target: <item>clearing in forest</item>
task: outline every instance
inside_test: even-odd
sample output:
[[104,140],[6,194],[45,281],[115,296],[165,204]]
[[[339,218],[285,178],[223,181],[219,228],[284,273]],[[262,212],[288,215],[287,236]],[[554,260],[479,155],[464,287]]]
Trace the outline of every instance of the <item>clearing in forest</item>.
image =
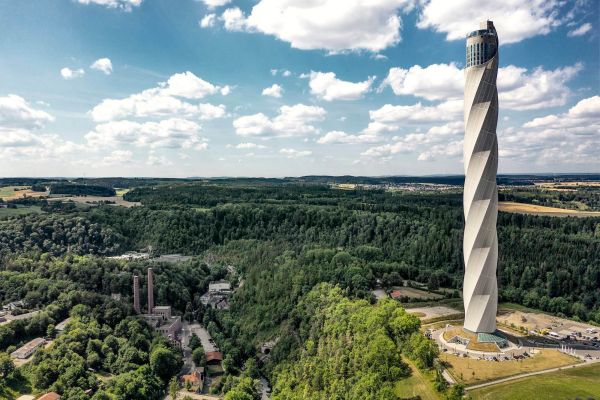
[[499,202],[498,207],[499,211],[514,213],[518,213],[548,216],[556,216],[563,217],[568,216],[583,217],[600,216],[600,211],[584,211],[565,209],[553,207],[549,207],[531,204],[512,202]]

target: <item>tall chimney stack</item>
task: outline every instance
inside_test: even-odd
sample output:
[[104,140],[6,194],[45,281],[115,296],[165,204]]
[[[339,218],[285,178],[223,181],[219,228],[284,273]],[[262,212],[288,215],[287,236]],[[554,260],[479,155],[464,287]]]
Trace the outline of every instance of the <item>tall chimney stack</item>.
[[139,286],[139,276],[135,275],[133,277],[133,306],[135,311],[139,314],[140,312],[140,307]]
[[148,290],[148,314],[153,314],[154,302],[153,289],[154,291],[153,282],[153,272],[152,268],[148,268],[147,272]]

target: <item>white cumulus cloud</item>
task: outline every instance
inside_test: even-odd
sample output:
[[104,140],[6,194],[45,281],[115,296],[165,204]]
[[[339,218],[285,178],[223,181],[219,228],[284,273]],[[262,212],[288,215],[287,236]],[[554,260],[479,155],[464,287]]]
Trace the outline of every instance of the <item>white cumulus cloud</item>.
[[479,21],[492,20],[498,32],[500,43],[505,44],[519,42],[525,39],[539,35],[546,35],[562,22],[558,14],[561,3],[556,0],[508,0],[489,2],[483,2],[479,0],[424,0],[417,25],[421,29],[431,28],[438,32],[446,33],[446,40],[463,40],[468,33],[479,28]]
[[338,0],[260,0],[252,9],[249,15],[245,16],[239,8],[228,8],[221,17],[227,30],[257,32],[270,35],[289,43],[292,47],[305,50],[322,49],[332,52],[363,50],[377,52],[398,43],[401,38],[400,32],[402,23],[399,13],[410,11],[414,6],[414,0],[376,0],[368,2],[361,0],[346,0],[342,3]]
[[273,84],[273,85],[262,90],[262,95],[264,96],[268,96],[277,98],[281,98],[282,97],[283,89],[280,85],[276,84]]
[[230,90],[229,86],[220,87],[212,84],[200,78],[189,72],[175,74],[170,77],[167,82],[161,83],[158,87],[145,90],[122,99],[105,99],[91,110],[92,119],[99,122],[114,120],[131,116],[138,117],[147,117],[173,115],[180,115],[188,117],[196,116],[201,119],[213,119],[225,116],[227,108],[223,105],[215,105],[208,103],[193,104],[180,99],[199,99],[217,93],[228,94]]
[[160,148],[183,149],[202,149],[206,140],[200,136],[201,127],[193,121],[176,118],[171,118],[157,122],[150,121],[141,123],[127,120],[113,121],[97,125],[94,129],[86,134],[85,138],[89,146],[96,148],[103,148],[118,147],[130,145],[155,149]]
[[[497,82],[500,103],[502,108],[517,110],[530,110],[565,105],[572,92],[566,84],[584,68],[581,63],[552,70],[548,70],[538,67],[530,71],[528,69],[511,65],[499,68]],[[408,69],[398,68],[391,68],[387,77],[382,84],[382,88],[389,85],[396,95],[411,95],[429,100],[458,99],[463,98],[464,84],[463,71],[452,62],[451,64],[434,64],[426,67],[414,66]]]
[[86,72],[82,69],[72,69],[68,67],[63,67],[60,71],[61,76],[65,79],[67,80],[74,79],[80,77],[82,77],[85,73]]
[[108,58],[100,58],[95,61],[91,64],[90,68],[93,69],[100,71],[107,75],[111,74],[113,70],[112,61]]
[[291,106],[280,106],[278,115],[273,118],[270,118],[262,113],[239,117],[232,122],[237,135],[249,137],[283,137],[304,136],[320,132],[312,123],[323,120],[327,112],[323,108],[315,106],[309,106],[302,104],[298,104]]
[[312,94],[326,101],[341,100],[354,100],[362,98],[370,89],[375,77],[370,77],[366,80],[361,82],[351,82],[338,79],[335,73],[331,72],[324,73],[311,71],[309,85]]
[[223,6],[228,4],[231,3],[231,0],[200,0],[209,8],[214,8]]
[[216,14],[213,13],[205,15],[199,22],[200,27],[205,28],[213,27],[215,24],[217,19]]
[[283,155],[284,155],[288,158],[295,158],[306,157],[312,155],[312,152],[308,150],[298,150],[290,148],[283,148],[278,152]]
[[105,6],[108,8],[114,8],[121,9],[125,11],[131,11],[133,7],[137,7],[141,5],[142,0],[76,0],[78,3],[86,5],[93,4]]

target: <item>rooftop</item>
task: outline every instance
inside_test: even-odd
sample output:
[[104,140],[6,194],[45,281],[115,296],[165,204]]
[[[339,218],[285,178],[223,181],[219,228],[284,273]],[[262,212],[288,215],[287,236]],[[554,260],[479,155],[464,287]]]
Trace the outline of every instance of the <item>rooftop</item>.
[[61,396],[59,395],[55,392],[49,392],[38,398],[38,400],[56,400],[60,399]]

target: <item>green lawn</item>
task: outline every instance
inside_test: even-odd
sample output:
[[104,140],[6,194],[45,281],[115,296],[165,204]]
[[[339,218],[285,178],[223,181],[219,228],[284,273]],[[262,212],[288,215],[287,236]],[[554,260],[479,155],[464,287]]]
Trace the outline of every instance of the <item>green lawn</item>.
[[400,398],[410,398],[418,396],[423,400],[438,400],[442,398],[440,394],[437,393],[433,387],[433,382],[434,380],[433,373],[420,371],[410,360],[404,359],[411,367],[412,373],[410,377],[401,380],[397,382],[394,390],[396,395]]
[[0,208],[0,217],[20,215],[35,213],[41,213],[41,207],[37,206],[25,206],[23,207],[19,207],[15,209],[13,208]]
[[552,373],[534,376],[473,390],[468,392],[473,400],[518,400],[533,399],[556,400],[600,398],[600,363],[594,365],[569,369]]

